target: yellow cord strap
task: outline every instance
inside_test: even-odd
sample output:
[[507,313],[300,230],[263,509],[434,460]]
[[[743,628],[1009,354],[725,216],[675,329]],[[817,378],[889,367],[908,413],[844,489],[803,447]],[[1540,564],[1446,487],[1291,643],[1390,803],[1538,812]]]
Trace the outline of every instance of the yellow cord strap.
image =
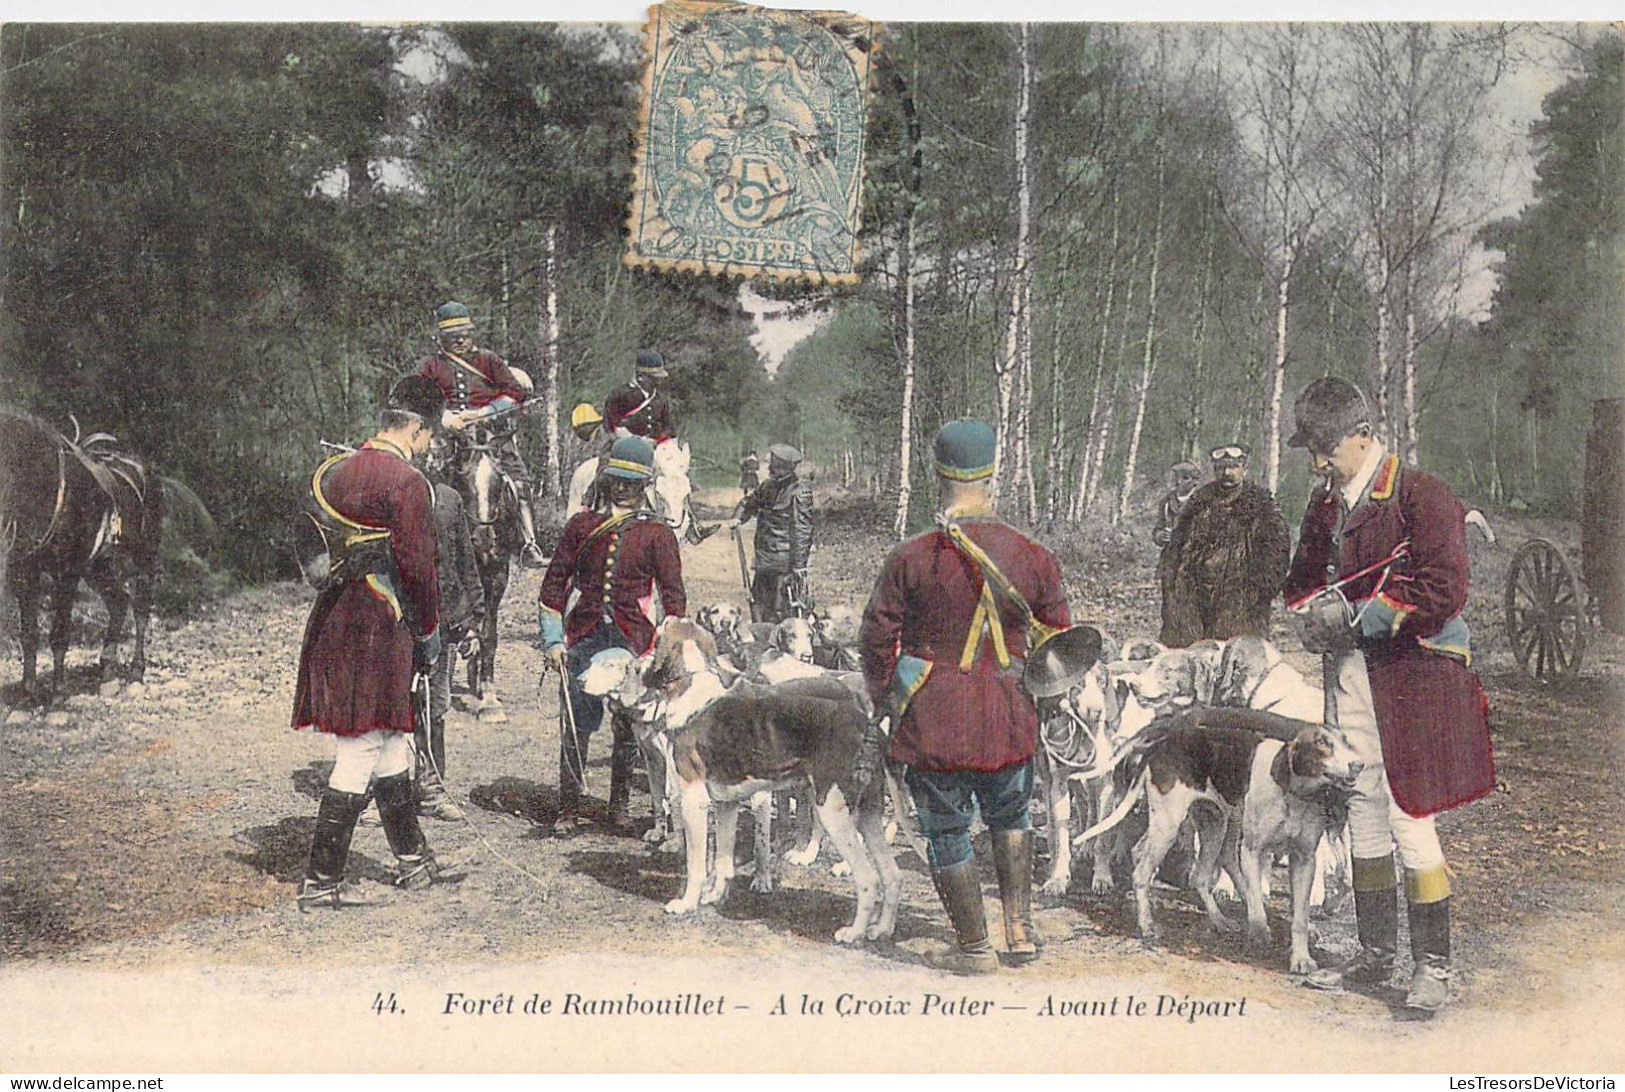
[[326,472],[338,463],[350,457],[351,452],[340,452],[328,458],[317,468],[312,479],[312,491],[314,498],[325,513],[342,525],[352,529],[354,533],[347,535],[344,541],[346,546],[390,537],[389,530],[358,522],[344,515],[330,504],[323,493],[321,482]]

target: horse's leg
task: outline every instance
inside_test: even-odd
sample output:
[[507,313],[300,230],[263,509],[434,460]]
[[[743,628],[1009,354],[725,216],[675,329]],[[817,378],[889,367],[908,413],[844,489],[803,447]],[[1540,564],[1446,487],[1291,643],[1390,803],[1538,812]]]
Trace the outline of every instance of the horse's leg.
[[142,566],[138,561],[138,570],[131,579],[130,588],[133,604],[134,628],[134,648],[126,675],[131,682],[143,682],[146,665],[145,645],[155,594],[155,586],[159,563],[158,558],[153,558],[149,566]]
[[508,719],[494,690],[494,667],[498,634],[498,612],[508,579],[508,563],[505,557],[498,560],[489,574],[485,624],[478,659],[482,697],[487,686],[491,687],[490,697],[481,703],[480,720],[502,723]]
[[19,605],[20,635],[23,670],[22,685],[25,694],[31,694],[35,684],[39,638],[39,610],[41,595],[41,574],[37,566],[29,564],[15,564],[9,576],[9,582]]
[[123,636],[123,631],[131,600],[116,562],[104,556],[91,566],[85,576],[86,581],[103,600],[108,610],[108,619],[98,669],[99,676],[105,678],[117,662],[117,648]]
[[82,576],[81,570],[76,567],[68,571],[57,573],[54,578],[52,591],[53,617],[50,635],[50,642],[53,660],[53,670],[51,687],[53,694],[61,691],[65,678],[65,662],[70,640],[71,617],[79,582]]
[[486,630],[487,640],[482,644],[481,653],[483,682],[494,682],[494,668],[498,636],[498,614],[510,576],[508,560],[504,557],[492,574],[487,601]]

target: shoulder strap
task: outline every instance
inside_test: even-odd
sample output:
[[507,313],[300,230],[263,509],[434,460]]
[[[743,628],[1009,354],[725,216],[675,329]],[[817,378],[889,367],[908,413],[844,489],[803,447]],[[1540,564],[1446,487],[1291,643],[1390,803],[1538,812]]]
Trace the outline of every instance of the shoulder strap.
[[649,407],[654,401],[658,392],[644,392],[640,385],[634,382],[630,386],[644,396],[642,401],[634,408],[628,411],[624,416],[629,418],[637,415]]
[[491,379],[472,365],[456,354],[443,349],[443,353],[452,363],[489,384],[491,383]]
[[600,538],[606,534],[638,518],[639,512],[635,511],[609,517],[590,532],[583,540],[577,555],[578,558],[585,554],[586,550]]
[[1027,601],[984,551],[966,535],[958,523],[950,519],[942,519],[941,526],[951,543],[981,569],[986,581],[1013,604],[1029,626],[1034,626],[1036,619]]
[[998,618],[992,592],[995,588],[1011,602],[1021,615],[1030,634],[1040,626],[1027,601],[984,551],[966,535],[957,522],[944,517],[939,520],[939,524],[953,546],[980,569],[985,577],[979,603],[973,616],[959,664],[961,670],[968,671],[974,662],[980,646],[982,632],[985,626],[991,636],[997,660],[1001,667],[1009,667],[1011,660],[1005,644],[1002,624]]
[[322,487],[322,481],[326,473],[338,464],[350,458],[355,452],[339,452],[326,459],[314,472],[311,485],[313,499],[322,513],[348,531],[344,543],[348,545],[391,537],[388,529],[360,523],[342,514],[326,499]]

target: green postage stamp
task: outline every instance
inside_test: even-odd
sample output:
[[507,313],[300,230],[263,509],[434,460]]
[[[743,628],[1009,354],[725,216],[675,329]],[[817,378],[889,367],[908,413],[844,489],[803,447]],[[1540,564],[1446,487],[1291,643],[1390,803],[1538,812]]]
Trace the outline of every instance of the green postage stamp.
[[647,66],[644,79],[626,262],[631,267],[850,283],[858,281],[859,232],[870,75],[879,25],[841,13],[776,10],[737,4],[679,1],[652,6],[646,30]]

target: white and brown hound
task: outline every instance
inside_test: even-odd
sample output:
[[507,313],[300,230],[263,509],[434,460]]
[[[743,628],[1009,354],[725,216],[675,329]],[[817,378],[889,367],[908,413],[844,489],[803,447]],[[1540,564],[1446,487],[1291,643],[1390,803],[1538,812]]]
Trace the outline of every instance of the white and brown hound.
[[[1248,940],[1266,945],[1271,939],[1265,911],[1265,873],[1277,848],[1288,849],[1291,875],[1291,972],[1304,975],[1317,968],[1308,948],[1309,897],[1317,849],[1327,827],[1329,814],[1335,814],[1363,766],[1342,734],[1332,729],[1250,710],[1197,709],[1181,715],[1147,749],[1144,769],[1112,814],[1078,837],[1081,842],[1120,823],[1141,799],[1147,803],[1149,826],[1134,851],[1134,886],[1139,933],[1149,946],[1157,935],[1150,909],[1149,888],[1158,868],[1188,815],[1201,830],[1201,847],[1192,882],[1213,927],[1226,933],[1240,928],[1222,915],[1212,894],[1220,867],[1231,875],[1246,905]],[[1199,800],[1214,806],[1192,810]]]

